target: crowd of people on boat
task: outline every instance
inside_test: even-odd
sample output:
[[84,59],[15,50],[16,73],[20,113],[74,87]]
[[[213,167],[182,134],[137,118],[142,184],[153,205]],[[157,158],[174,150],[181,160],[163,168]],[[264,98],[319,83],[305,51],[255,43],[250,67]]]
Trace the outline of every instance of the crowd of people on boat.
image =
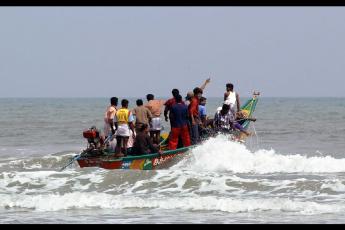
[[159,146],[160,142],[162,126],[161,114],[164,106],[164,115],[165,121],[170,122],[171,130],[168,138],[168,149],[173,150],[181,146],[186,147],[197,144],[201,141],[201,136],[211,132],[216,133],[220,132],[225,133],[229,133],[236,130],[246,135],[251,135],[243,127],[240,121],[247,120],[255,121],[255,118],[249,118],[245,111],[241,111],[239,96],[234,90],[234,86],[230,83],[226,84],[226,90],[222,107],[219,107],[213,118],[208,118],[206,107],[207,98],[202,96],[206,87],[210,82],[210,77],[199,87],[195,87],[192,91],[188,92],[184,101],[178,89],[172,89],[172,98],[166,100],[156,99],[153,94],[146,94],[146,103],[141,99],[136,100],[136,107],[130,110],[129,107],[129,102],[126,98],[121,100],[121,107],[118,107],[118,97],[112,97],[104,115],[104,134],[105,138],[110,137],[113,141],[109,141],[109,148],[115,149],[115,157],[122,157],[128,155],[138,155],[154,153],[161,153]]

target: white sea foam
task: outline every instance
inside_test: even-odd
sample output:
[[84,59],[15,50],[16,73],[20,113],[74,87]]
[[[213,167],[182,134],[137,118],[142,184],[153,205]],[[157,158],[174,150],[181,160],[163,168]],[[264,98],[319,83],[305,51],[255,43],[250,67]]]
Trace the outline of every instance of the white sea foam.
[[[139,173],[134,178],[129,171],[85,169],[81,170],[67,170],[60,172],[53,170],[45,171],[38,169],[41,161],[31,160],[27,161],[21,160],[8,163],[17,165],[24,164],[25,168],[35,171],[9,171],[0,173],[0,192],[2,196],[0,203],[0,208],[27,208],[39,211],[56,211],[68,209],[82,209],[99,208],[120,209],[133,208],[174,209],[206,211],[222,211],[231,213],[265,211],[297,212],[305,215],[312,214],[341,212],[345,211],[343,191],[345,187],[341,178],[330,179],[317,177],[310,179],[303,178],[303,173],[320,173],[345,172],[345,159],[336,159],[329,156],[308,157],[301,155],[283,155],[271,150],[250,151],[245,145],[228,141],[224,135],[209,140],[192,150],[186,158],[169,169],[156,171],[148,173]],[[65,161],[66,155],[62,156],[46,157],[44,161]],[[302,173],[300,177],[283,177],[287,173]],[[277,178],[261,174],[280,174]]]
[[343,212],[345,208],[343,204],[322,204],[308,201],[304,202],[285,198],[261,199],[246,199],[220,198],[212,196],[200,197],[164,197],[164,200],[160,197],[149,198],[134,196],[113,195],[95,192],[89,193],[82,193],[76,192],[62,195],[54,194],[48,195],[4,195],[0,201],[0,207],[5,208],[26,208],[33,209],[37,211],[54,211],[79,208],[78,209],[100,208],[115,209],[138,208],[146,208],[169,209],[220,211],[234,213],[242,212],[271,211],[298,212],[302,214],[313,214],[328,213]]
[[321,189],[331,189],[333,191],[337,192],[341,192],[341,193],[345,192],[345,184],[341,181],[337,179],[333,179],[335,180],[327,181],[327,182],[322,184]]
[[309,157],[298,154],[284,155],[276,153],[274,150],[267,150],[263,149],[253,152],[247,149],[245,145],[235,142],[230,142],[226,136],[218,136],[215,138],[211,138],[201,145],[195,148],[191,152],[191,159],[185,160],[172,167],[172,169],[187,169],[195,171],[230,171],[236,173],[252,173],[256,174],[275,173],[295,173],[299,172],[310,173],[324,173],[345,172],[345,159],[336,159],[330,156],[314,157]]

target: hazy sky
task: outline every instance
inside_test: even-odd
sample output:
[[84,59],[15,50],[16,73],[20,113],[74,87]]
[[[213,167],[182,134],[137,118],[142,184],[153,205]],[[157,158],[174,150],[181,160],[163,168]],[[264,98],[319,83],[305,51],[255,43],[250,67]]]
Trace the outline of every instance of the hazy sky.
[[148,93],[152,93],[158,96],[171,96],[171,88],[179,88],[183,94],[202,83],[207,76],[211,76],[211,83],[205,92],[206,96],[223,96],[226,82],[232,82],[241,96],[249,96],[253,89],[261,91],[262,96],[294,97],[305,96],[345,96],[345,7],[340,7],[0,7],[0,97],[98,97],[125,96],[142,97]]

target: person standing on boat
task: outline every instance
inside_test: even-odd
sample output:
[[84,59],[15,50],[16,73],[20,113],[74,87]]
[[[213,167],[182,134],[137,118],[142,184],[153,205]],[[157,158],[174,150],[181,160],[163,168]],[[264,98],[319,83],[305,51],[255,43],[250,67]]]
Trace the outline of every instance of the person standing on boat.
[[199,108],[199,116],[203,127],[206,127],[207,116],[206,107],[206,103],[207,99],[205,97],[201,97],[199,103],[198,110]]
[[[185,98],[185,103],[188,107],[190,103],[190,102],[194,95],[195,94],[191,91],[190,90],[187,94],[187,96]],[[206,89],[207,84],[209,84],[211,79],[209,78],[205,80],[205,81],[199,88],[204,91],[205,87]]]
[[104,134],[106,139],[110,134],[110,133],[115,134],[114,122],[114,118],[117,110],[116,107],[118,103],[118,98],[116,97],[112,97],[110,100],[111,105],[107,107],[104,117]]
[[161,121],[161,117],[160,119],[162,108],[165,102],[165,100],[160,100],[154,99],[154,95],[152,94],[147,94],[146,96],[148,103],[147,102],[144,106],[149,109],[152,115],[152,119],[150,123],[150,134],[151,138],[154,143],[159,144],[160,140],[160,132],[162,128]]
[[137,133],[138,131],[138,129],[141,124],[144,124],[149,125],[152,119],[152,115],[150,111],[147,107],[143,106],[143,101],[140,99],[139,99],[136,101],[137,107],[133,109],[133,114],[136,118],[135,127]]
[[171,115],[171,134],[169,138],[169,141],[168,146],[170,150],[172,150],[176,149],[179,141],[179,138],[181,138],[184,147],[190,146],[190,138],[188,126],[188,107],[183,103],[181,94],[176,97],[176,103],[172,106],[170,111]]
[[191,140],[193,145],[197,144],[199,141],[199,124],[201,123],[199,115],[199,101],[202,95],[203,91],[199,87],[195,87],[193,91],[194,95],[188,107],[188,111],[190,120],[191,128]]
[[185,103],[188,107],[189,105],[191,100],[194,95],[192,91],[190,91],[186,94],[188,95],[185,97]]
[[[240,105],[239,94],[237,93],[233,90],[234,88],[233,84],[229,83],[227,83],[226,86],[226,91],[224,94],[224,103],[229,105],[230,106],[230,110],[235,116],[235,113],[239,111],[240,111]],[[238,111],[235,111],[235,106],[237,110]]]
[[141,124],[139,128],[138,126],[138,131],[135,139],[133,147],[131,151],[131,155],[143,155],[153,153],[161,153],[161,151],[159,149],[158,145],[154,144],[153,143],[149,135],[148,136],[149,130],[149,126],[146,124]]
[[115,152],[115,156],[118,157],[122,157],[126,155],[127,155],[127,144],[130,134],[130,130],[131,128],[133,134],[133,138],[135,138],[135,134],[133,122],[134,120],[132,113],[128,110],[128,105],[129,103],[127,99],[122,99],[121,104],[122,108],[117,111],[114,120],[117,131],[116,132],[116,137],[117,143]]
[[206,137],[213,132],[213,119],[209,119],[207,116],[206,105],[207,100],[205,97],[201,97],[199,104],[199,118],[200,116],[201,123],[199,127],[199,134],[201,137],[206,136]]
[[[166,101],[164,105],[165,105],[164,113],[165,121],[168,121],[168,116],[170,119],[170,112],[172,105],[174,105],[176,102],[176,98],[179,94],[179,90],[177,89],[173,89],[172,92],[173,97]],[[171,125],[171,120],[170,123]]]

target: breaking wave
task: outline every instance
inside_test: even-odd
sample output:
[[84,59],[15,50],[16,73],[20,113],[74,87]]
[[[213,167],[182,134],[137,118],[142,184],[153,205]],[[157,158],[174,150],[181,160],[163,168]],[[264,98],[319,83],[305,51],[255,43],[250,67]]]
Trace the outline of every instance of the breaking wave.
[[[0,165],[0,193],[2,198],[0,202],[0,208],[7,209],[23,208],[38,211],[53,211],[73,209],[117,209],[140,208],[223,211],[232,213],[269,211],[296,212],[306,215],[324,213],[345,212],[345,176],[341,173],[345,172],[345,159],[338,159],[328,156],[307,157],[303,155],[293,154],[287,155],[276,153],[274,149],[251,151],[244,145],[236,142],[230,142],[226,136],[217,136],[206,141],[201,145],[191,150],[183,159],[173,166],[164,170],[141,171],[135,170],[107,170],[95,168],[85,168],[81,169],[75,165],[62,172],[57,171],[75,154],[70,152],[38,158],[1,160]],[[330,173],[339,173],[343,175],[338,177],[326,175]]]
[[173,167],[176,169],[187,169],[195,171],[230,171],[236,173],[252,173],[256,174],[275,173],[326,173],[345,172],[345,158],[341,159],[337,159],[330,156],[316,157],[309,157],[298,154],[285,155],[279,154],[274,150],[266,150],[262,149],[254,152],[252,152],[244,145],[240,143],[228,141],[228,137],[222,135],[209,139],[199,146],[192,150],[191,156]]

